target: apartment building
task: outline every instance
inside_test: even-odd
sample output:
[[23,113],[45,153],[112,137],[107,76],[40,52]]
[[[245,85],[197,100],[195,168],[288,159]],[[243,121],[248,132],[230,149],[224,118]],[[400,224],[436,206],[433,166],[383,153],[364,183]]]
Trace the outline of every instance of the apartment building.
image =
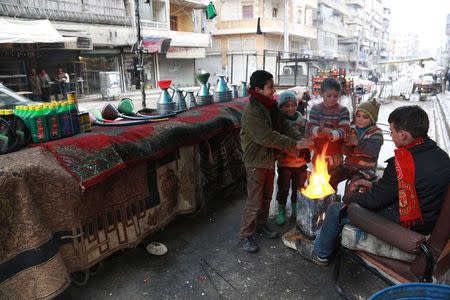
[[362,71],[374,68],[377,62],[388,58],[389,29],[390,21],[390,0],[345,0],[350,13],[345,21],[351,33],[349,37],[339,37],[338,50],[342,62],[345,58],[346,53],[348,62],[351,70]]
[[[232,82],[238,84],[242,80],[247,80],[253,71],[263,67],[263,60],[264,50],[284,51],[284,27],[285,5],[288,22],[287,31],[289,36],[288,51],[299,53],[311,53],[312,42],[317,36],[317,30],[313,23],[314,14],[317,7],[317,0],[274,0],[270,1],[258,0],[215,0],[214,4],[218,12],[218,16],[214,20],[206,22],[204,31],[213,35],[212,46],[206,50],[206,58],[196,60],[197,69],[211,72],[213,82],[217,75],[224,74],[228,76]],[[258,17],[260,20],[261,34],[256,34]]]
[[[210,71],[212,75],[219,74],[227,74],[235,84],[248,77],[254,69],[263,67],[263,50],[284,51],[284,9],[287,5],[288,33],[289,38],[288,51],[300,54],[310,54],[321,68],[346,68],[355,72],[367,71],[373,68],[379,60],[387,59],[388,51],[390,12],[389,0],[278,0],[268,1],[258,0],[223,0],[214,2],[219,15],[212,21],[206,21],[205,30],[213,36],[212,47],[206,50],[206,58],[196,60],[197,69]],[[256,34],[257,20],[259,16],[262,34]]]
[[[81,95],[87,93],[98,93],[100,89],[99,73],[103,71],[116,71],[120,73],[122,90],[131,90],[137,87],[134,49],[136,49],[137,31],[136,9],[139,8],[141,31],[145,46],[149,45],[144,58],[147,85],[155,87],[158,79],[173,79],[176,85],[191,85],[195,83],[194,67],[196,58],[205,56],[205,49],[210,43],[209,35],[201,33],[201,29],[196,26],[196,20],[204,15],[204,9],[208,2],[204,0],[189,1],[185,0],[26,0],[20,1],[0,0],[0,18],[22,20],[48,19],[53,27],[63,36],[64,43],[20,44],[0,44],[0,76],[5,85],[17,90],[26,90],[28,85],[27,76],[32,68],[45,68],[52,78],[58,67],[62,67],[69,73],[73,85]],[[161,49],[162,43],[169,45],[168,49]]]

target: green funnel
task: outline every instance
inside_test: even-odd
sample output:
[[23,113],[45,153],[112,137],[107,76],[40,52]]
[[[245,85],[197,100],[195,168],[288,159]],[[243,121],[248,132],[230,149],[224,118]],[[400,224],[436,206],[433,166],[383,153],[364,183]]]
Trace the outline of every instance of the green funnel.
[[128,98],[123,98],[119,104],[118,107],[119,112],[125,115],[131,115],[133,114],[134,106],[132,100]]
[[97,120],[102,121],[104,120],[101,113],[99,109],[95,108],[92,108],[88,110]]
[[200,83],[205,84],[207,83],[210,76],[210,73],[204,73],[202,74],[198,74],[196,77],[199,82],[200,80]]

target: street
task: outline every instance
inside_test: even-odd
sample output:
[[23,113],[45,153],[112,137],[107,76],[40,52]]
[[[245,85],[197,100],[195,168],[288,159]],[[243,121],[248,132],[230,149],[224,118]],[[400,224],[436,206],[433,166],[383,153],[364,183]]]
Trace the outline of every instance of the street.
[[[202,215],[181,217],[137,247],[120,252],[105,260],[102,267],[95,276],[92,276],[87,284],[81,287],[72,286],[63,297],[72,296],[73,299],[245,299],[336,299],[340,297],[334,286],[333,277],[333,263],[328,267],[319,267],[305,260],[294,251],[285,247],[280,239],[274,240],[265,240],[258,236],[257,241],[262,249],[256,254],[249,254],[242,251],[238,243],[238,233],[241,215],[245,201],[245,189],[241,187],[230,196],[210,202],[206,214]],[[443,120],[437,118],[442,112],[436,111],[436,97],[427,102],[392,101],[381,106],[378,123],[384,131],[385,142],[380,153],[379,166],[383,166],[385,160],[393,154],[394,146],[389,136],[387,121],[389,113],[397,107],[404,105],[419,105],[428,112],[430,119],[430,137],[434,139]],[[357,265],[346,264],[344,281],[346,288],[358,299],[363,299],[387,285]],[[161,257],[149,255],[144,248],[150,240],[164,243],[168,249],[168,253]],[[296,226],[292,221],[279,229],[283,233]],[[440,96],[446,106],[450,101],[449,94]]]

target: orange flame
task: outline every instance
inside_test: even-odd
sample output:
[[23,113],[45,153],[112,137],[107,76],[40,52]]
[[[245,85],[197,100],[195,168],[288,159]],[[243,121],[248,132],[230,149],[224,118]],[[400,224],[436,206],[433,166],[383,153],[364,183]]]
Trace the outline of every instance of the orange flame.
[[314,163],[312,172],[309,178],[309,182],[307,187],[300,192],[310,199],[319,199],[335,193],[335,191],[329,183],[330,176],[328,172],[328,168],[325,156],[328,144],[323,147],[322,153],[318,154],[318,155]]

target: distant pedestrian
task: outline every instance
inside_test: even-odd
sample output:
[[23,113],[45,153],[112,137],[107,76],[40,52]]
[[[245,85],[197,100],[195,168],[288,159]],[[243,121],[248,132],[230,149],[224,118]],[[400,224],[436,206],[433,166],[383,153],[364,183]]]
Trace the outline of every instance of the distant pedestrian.
[[35,69],[33,67],[31,70],[31,73],[29,77],[31,90],[32,94],[31,95],[31,99],[35,101],[40,101],[41,99],[41,88],[39,76],[37,74]]
[[59,85],[60,92],[63,100],[67,99],[67,92],[70,79],[68,74],[61,68],[58,68],[57,75],[56,73],[55,79],[56,81]]
[[447,91],[450,91],[450,72],[448,72],[447,77]]
[[46,72],[45,69],[42,68],[39,74],[40,83],[41,87],[42,97],[42,101],[47,102],[50,100],[50,86],[51,80],[49,76]]
[[310,90],[305,90],[302,95],[299,101],[298,102],[297,111],[304,117],[306,117],[306,115],[308,103],[311,99],[311,97],[309,91]]

